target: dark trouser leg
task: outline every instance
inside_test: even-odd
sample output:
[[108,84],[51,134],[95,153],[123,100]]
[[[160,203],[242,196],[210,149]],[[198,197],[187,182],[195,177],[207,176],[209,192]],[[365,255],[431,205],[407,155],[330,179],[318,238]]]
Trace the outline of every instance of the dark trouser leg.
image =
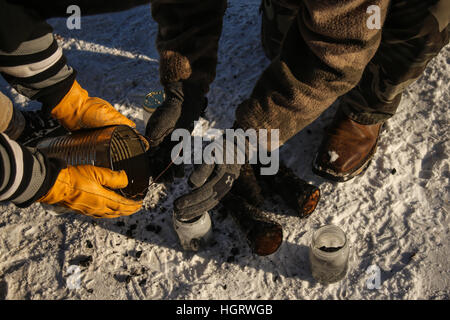
[[226,0],[210,0],[206,1],[194,0],[154,0],[152,4],[152,16],[158,22],[159,28],[157,40],[157,47],[160,54],[160,70],[161,84],[166,85],[173,82],[181,81],[196,84],[204,94],[208,91],[210,83],[214,80],[216,71],[218,44],[222,29],[223,16],[226,9]]
[[222,29],[222,22],[226,7],[226,0],[154,0],[151,7],[154,20],[158,23],[158,34],[156,43],[160,56],[160,79],[166,95],[164,102],[152,114],[146,125],[146,135],[149,139],[152,151],[153,167],[156,172],[164,172],[163,176],[158,174],[160,182],[172,182],[174,177],[184,176],[182,166],[172,166],[170,170],[166,170],[171,160],[172,151],[175,144],[170,138],[172,131],[176,129],[185,129],[192,133],[196,120],[204,113],[207,106],[206,94],[211,83],[215,79],[217,60],[218,44]]
[[290,1],[291,3],[285,1],[275,0],[262,0],[260,8],[262,17],[261,20],[261,40],[262,46],[267,57],[271,60],[275,58],[280,53],[282,46],[282,42],[290,26],[297,16],[300,4],[298,1]]
[[435,18],[428,9],[429,1],[418,0],[412,1],[400,0],[402,1],[393,1],[383,29],[381,44],[376,54],[366,68],[359,84],[342,98],[342,108],[345,114],[355,121],[362,124],[374,124],[385,121],[394,115],[401,100],[402,93],[406,88],[420,77],[427,65],[449,41],[448,26],[442,26],[442,22]]

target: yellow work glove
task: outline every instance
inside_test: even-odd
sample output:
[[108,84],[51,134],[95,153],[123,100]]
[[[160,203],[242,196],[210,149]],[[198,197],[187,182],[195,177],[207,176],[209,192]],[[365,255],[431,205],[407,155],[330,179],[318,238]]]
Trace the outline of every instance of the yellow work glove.
[[55,183],[46,195],[37,201],[49,204],[55,204],[66,207],[83,214],[100,218],[113,218],[121,216],[131,215],[140,209],[143,201],[134,201],[121,196],[115,192],[106,188],[116,189],[125,188],[128,184],[128,179],[125,171],[115,171],[105,168],[88,165],[82,165],[78,166],[69,166],[61,171],[58,176]]
[[94,128],[112,125],[127,125],[134,128],[136,127],[135,123],[127,118],[116,110],[113,106],[106,101],[96,97],[89,97],[88,92],[79,85],[75,80],[70,90],[59,103],[59,104],[52,109],[51,115],[61,123],[65,127],[71,131],[87,128]]

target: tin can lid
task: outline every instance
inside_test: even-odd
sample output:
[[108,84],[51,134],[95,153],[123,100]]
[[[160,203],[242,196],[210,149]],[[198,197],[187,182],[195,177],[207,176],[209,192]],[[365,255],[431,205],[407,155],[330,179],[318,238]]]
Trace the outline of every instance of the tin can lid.
[[149,185],[149,181],[151,173],[149,159],[147,155],[145,146],[138,133],[134,131],[131,127],[125,126],[117,126],[112,136],[110,146],[110,152],[111,168],[114,170],[123,170],[126,172],[128,179],[128,183],[127,187],[120,189],[120,193],[126,197],[131,199],[142,200],[146,195]]
[[163,103],[165,99],[165,94],[163,90],[158,90],[160,91],[153,91],[147,94],[145,98],[143,107],[145,111],[151,113]]

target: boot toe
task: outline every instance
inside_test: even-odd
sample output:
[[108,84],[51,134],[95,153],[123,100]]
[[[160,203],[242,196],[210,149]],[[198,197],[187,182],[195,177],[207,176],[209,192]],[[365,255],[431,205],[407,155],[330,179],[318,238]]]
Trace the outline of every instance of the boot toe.
[[322,143],[313,164],[313,172],[328,179],[341,182],[346,181],[363,172],[368,165],[375,151],[381,126],[381,124],[367,125],[359,124],[343,115],[338,113],[335,118]]

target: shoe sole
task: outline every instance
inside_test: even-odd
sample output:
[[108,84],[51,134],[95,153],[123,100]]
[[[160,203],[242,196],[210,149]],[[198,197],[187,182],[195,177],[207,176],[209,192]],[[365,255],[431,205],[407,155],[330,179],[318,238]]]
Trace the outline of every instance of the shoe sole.
[[368,168],[370,164],[374,154],[372,154],[366,161],[363,165],[353,172],[343,176],[335,175],[329,172],[322,170],[319,169],[315,167],[315,164],[313,164],[312,171],[313,173],[326,179],[335,182],[345,182],[350,180],[356,177],[356,176],[363,175]]

